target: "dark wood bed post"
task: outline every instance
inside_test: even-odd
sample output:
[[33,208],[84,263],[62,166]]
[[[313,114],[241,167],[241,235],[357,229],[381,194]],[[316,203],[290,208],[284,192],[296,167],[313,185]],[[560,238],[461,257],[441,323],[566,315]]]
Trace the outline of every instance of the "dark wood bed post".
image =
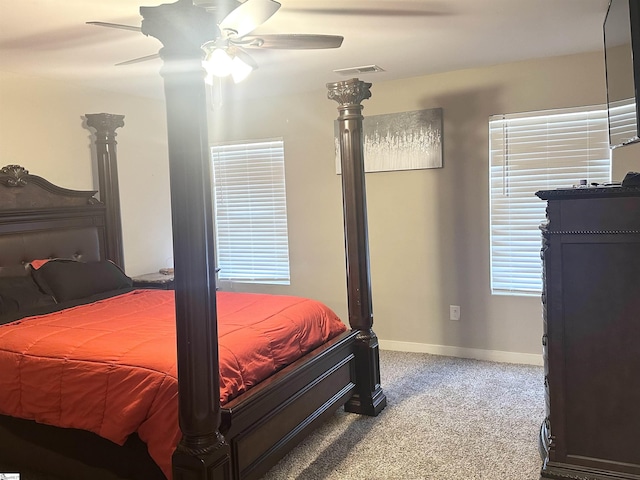
[[386,406],[387,401],[380,384],[379,351],[377,338],[372,329],[373,317],[370,282],[364,161],[362,101],[371,97],[370,84],[354,78],[346,81],[327,84],[329,98],[338,102],[339,141],[342,171],[342,180],[347,276],[348,304],[349,323],[352,329],[358,331],[355,343],[356,367],[356,393],[345,405],[345,411],[375,416]]
[[105,204],[106,212],[106,228],[107,234],[106,257],[124,269],[123,242],[117,168],[116,129],[124,126],[124,115],[117,115],[105,113],[98,114],[85,114],[87,126],[96,130],[95,141],[97,156],[100,201]]
[[161,72],[164,80],[167,115],[175,278],[176,323],[177,327],[179,421],[182,438],[173,456],[173,480],[223,480],[231,478],[230,448],[220,432],[221,413],[220,408],[218,348],[212,196],[204,77],[202,44],[217,37],[215,18],[204,9],[194,6],[191,0],[181,0],[175,3],[139,8],[143,19],[141,32],[159,39],[164,46],[159,53],[164,62]]

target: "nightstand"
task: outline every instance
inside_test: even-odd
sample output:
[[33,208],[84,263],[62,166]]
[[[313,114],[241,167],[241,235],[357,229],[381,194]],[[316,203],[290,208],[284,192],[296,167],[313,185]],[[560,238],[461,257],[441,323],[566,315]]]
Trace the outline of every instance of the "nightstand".
[[162,274],[156,272],[133,277],[132,276],[133,283],[133,287],[147,289],[155,289],[174,290],[174,274]]

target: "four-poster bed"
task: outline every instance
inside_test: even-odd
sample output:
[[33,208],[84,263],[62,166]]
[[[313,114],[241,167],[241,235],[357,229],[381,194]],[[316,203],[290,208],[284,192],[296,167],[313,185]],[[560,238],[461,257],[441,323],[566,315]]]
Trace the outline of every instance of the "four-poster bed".
[[[175,314],[177,341],[178,414],[181,438],[173,455],[173,479],[227,479],[256,478],[262,475],[315,426],[342,406],[348,411],[376,416],[387,403],[380,385],[378,345],[372,326],[362,142],[362,100],[370,97],[369,85],[356,79],[328,85],[330,98],[338,101],[342,162],[349,321],[352,329],[335,337],[228,402],[220,404],[218,300],[216,295],[211,193],[207,137],[206,103],[200,45],[211,38],[211,24],[206,11],[185,0],[172,4],[141,8],[144,32],[161,40],[167,111],[175,275]],[[100,114],[87,116],[87,125],[95,129],[102,202],[96,202],[92,192],[75,192],[55,187],[15,166],[0,173],[0,218],[0,243],[28,245],[12,251],[10,257],[0,255],[0,276],[25,275],[25,264],[37,258],[63,257],[87,261],[111,260],[122,266],[122,237],[120,227],[115,151],[115,129],[123,125],[122,116]],[[41,461],[50,461],[52,470],[65,463],[65,478],[87,478],[69,458],[95,466],[90,478],[162,478],[153,462],[137,459],[146,453],[134,434],[125,450],[96,444],[106,442],[101,437],[63,439],[54,442],[59,451],[51,450],[50,432],[24,433],[37,427],[5,416],[0,421],[1,451],[27,466],[37,454]],[[47,201],[34,203],[23,191],[47,190]],[[176,64],[191,65],[192,69],[172,68]]]

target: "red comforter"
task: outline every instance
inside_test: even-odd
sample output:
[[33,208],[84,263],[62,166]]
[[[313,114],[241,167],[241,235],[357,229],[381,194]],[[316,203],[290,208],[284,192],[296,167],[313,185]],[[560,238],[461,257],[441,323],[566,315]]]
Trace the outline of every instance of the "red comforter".
[[[59,312],[20,320],[0,327],[0,413],[56,426],[88,430],[121,445],[134,431],[147,443],[150,455],[171,479],[171,455],[180,437],[178,422],[174,296],[172,291],[152,290],[137,290],[132,292]],[[297,297],[217,292],[221,400],[222,404],[256,384],[287,364],[346,329],[344,325],[330,309],[316,301]]]

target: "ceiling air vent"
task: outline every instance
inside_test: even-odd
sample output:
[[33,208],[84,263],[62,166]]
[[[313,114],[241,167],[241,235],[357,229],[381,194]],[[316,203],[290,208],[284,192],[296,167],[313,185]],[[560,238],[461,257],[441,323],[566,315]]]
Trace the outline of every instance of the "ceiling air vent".
[[380,67],[376,65],[369,65],[365,66],[353,67],[335,70],[333,72],[344,75],[350,75],[367,73],[384,72],[385,70]]

